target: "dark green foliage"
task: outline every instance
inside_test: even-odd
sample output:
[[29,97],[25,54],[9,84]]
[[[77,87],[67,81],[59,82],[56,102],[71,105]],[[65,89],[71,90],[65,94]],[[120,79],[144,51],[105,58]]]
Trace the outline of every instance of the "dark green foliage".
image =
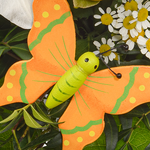
[[[62,140],[60,131],[59,131],[57,122],[69,104],[69,100],[57,107],[51,110],[47,109],[43,102],[45,98],[40,98],[35,103],[31,105],[19,104],[14,104],[2,107],[0,107],[0,129],[0,150],[31,150],[35,149],[42,150],[62,150]],[[150,107],[149,103],[137,107],[128,113],[123,115],[116,116],[105,114],[105,131],[95,142],[88,145],[83,149],[86,150],[150,150]],[[111,3],[121,3],[121,0],[117,1],[118,0],[104,0],[96,5],[96,6],[84,9],[80,8],[78,9],[74,9],[72,0],[68,0],[74,17],[77,41],[76,42],[76,54],[75,59],[77,60],[81,54],[87,51],[93,51],[97,49],[93,44],[93,40],[99,40],[103,37],[112,37],[108,30],[107,26],[101,25],[101,27],[94,27],[95,21],[93,17],[94,14],[98,13],[98,7],[100,6],[105,9],[106,7],[111,6]],[[0,86],[2,86],[5,74],[9,67],[14,63],[20,60],[27,60],[32,58],[27,46],[27,36],[30,30],[24,30],[12,24],[0,15]],[[113,67],[115,66],[136,65],[150,65],[150,61],[146,57],[142,55],[135,46],[135,49],[129,52],[122,51],[121,49],[118,49],[118,53],[120,54],[121,58],[121,63],[120,65],[115,61],[109,62],[109,66]],[[103,69],[107,67],[101,62],[99,69]]]

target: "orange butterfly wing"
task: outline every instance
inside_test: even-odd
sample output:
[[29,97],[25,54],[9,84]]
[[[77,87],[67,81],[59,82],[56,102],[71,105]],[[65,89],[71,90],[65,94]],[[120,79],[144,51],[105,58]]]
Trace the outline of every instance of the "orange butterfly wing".
[[29,48],[33,57],[31,60],[18,62],[11,66],[6,75],[5,80],[3,85],[0,89],[1,99],[0,106],[16,102],[32,103],[41,95],[55,83],[65,72],[67,70],[74,64],[75,50],[75,37],[74,24],[68,3],[64,0],[46,0],[38,1],[40,0],[35,0],[33,4],[34,18],[33,26],[29,34],[28,38],[28,42]]
[[96,140],[100,136],[103,131],[104,127],[104,114],[106,113],[117,114],[121,114],[125,113],[129,111],[135,107],[141,104],[149,101],[150,97],[148,93],[149,82],[150,78],[150,66],[129,66],[125,67],[121,67],[113,68],[113,71],[123,74],[121,79],[117,79],[108,69],[96,72],[89,76],[77,93],[76,92],[67,109],[63,115],[60,119],[60,122],[65,122],[59,126],[63,135],[63,150],[67,150],[72,149],[72,150],[81,149],[86,145]]

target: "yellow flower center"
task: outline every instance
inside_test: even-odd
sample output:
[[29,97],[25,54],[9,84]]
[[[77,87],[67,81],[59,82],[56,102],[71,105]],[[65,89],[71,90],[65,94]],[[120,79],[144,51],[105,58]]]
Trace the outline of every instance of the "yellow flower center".
[[135,28],[136,24],[136,22],[130,23],[130,21],[134,19],[132,16],[127,16],[123,21],[123,25],[125,28],[130,30],[131,29]]
[[146,47],[149,52],[150,50],[150,39],[148,39],[146,43]]
[[126,2],[124,7],[125,9],[126,10],[137,11],[138,7],[138,5],[136,1],[132,0],[131,2]]
[[139,36],[140,36],[144,37],[145,33],[143,29],[142,30],[139,34],[138,32],[138,36],[133,37],[135,38],[131,37],[130,33],[128,33],[129,35],[129,39],[134,42],[136,42]]
[[113,17],[109,14],[105,13],[107,14],[102,15],[101,19],[102,23],[102,24],[107,25],[111,24],[113,20]]
[[145,8],[143,8],[139,10],[138,15],[138,21],[145,21],[147,19],[148,15],[148,10]]
[[[102,53],[105,52],[107,53],[102,54],[104,55],[102,56],[109,56],[111,53],[111,51],[108,51],[110,49],[111,49],[109,45],[105,44],[102,45],[101,46],[99,50],[101,54]],[[107,52],[105,51],[107,51],[109,52]]]

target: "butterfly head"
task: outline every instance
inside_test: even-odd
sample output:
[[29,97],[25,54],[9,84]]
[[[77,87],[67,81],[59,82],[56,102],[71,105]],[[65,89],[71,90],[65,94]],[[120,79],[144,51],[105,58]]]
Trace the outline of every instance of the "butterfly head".
[[89,75],[94,72],[96,71],[99,66],[99,60],[95,55],[95,54],[91,52],[87,52],[83,54],[79,57],[79,58],[77,62],[77,65],[88,75]]

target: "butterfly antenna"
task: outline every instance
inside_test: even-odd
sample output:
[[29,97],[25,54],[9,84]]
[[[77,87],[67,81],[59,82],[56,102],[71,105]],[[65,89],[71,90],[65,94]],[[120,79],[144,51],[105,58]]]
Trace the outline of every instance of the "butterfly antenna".
[[115,73],[106,63],[100,55],[99,59],[100,58],[102,62],[106,65],[109,70],[119,79],[123,76],[122,75],[121,73]]
[[97,54],[96,56],[100,58],[101,60],[105,65],[106,67],[107,65],[107,67],[119,80],[122,76],[122,74],[120,73],[115,73],[106,63],[101,56],[103,54],[113,50],[113,49],[120,48],[125,49],[123,50],[127,51],[129,47],[128,46],[127,44],[123,44],[118,46],[117,46],[106,51],[102,53]]

